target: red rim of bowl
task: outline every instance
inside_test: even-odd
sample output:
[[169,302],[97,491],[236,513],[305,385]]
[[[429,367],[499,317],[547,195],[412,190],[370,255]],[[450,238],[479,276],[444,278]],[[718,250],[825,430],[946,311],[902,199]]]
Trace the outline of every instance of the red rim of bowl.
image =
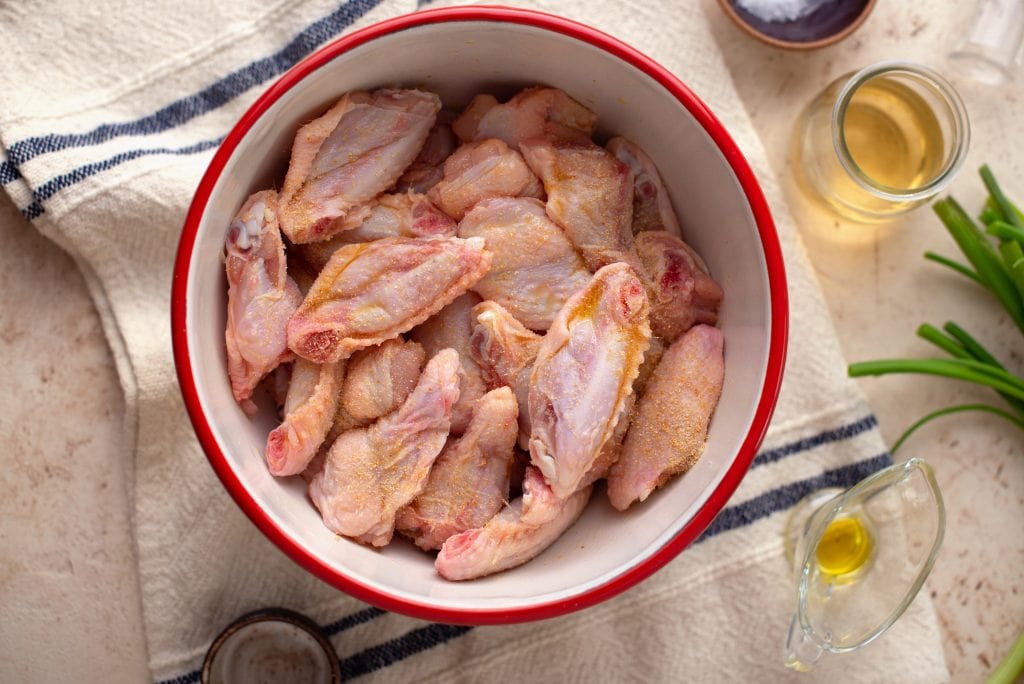
[[[723,508],[748,469],[765,434],[776,402],[783,373],[788,330],[788,298],[784,265],[775,226],[757,179],[728,132],[702,101],[674,75],[647,56],[615,38],[584,24],[546,13],[501,7],[475,6],[427,10],[385,20],[339,38],[315,51],[286,72],[249,108],[220,145],[198,187],[185,221],[174,266],[171,305],[172,343],[177,374],[185,405],[197,436],[211,464],[226,489],[249,518],[275,544],[301,566],[324,581],[361,600],[385,609],[424,619],[457,624],[503,624],[550,618],[595,605],[628,589],[660,569],[700,535]],[[541,28],[586,42],[627,62],[660,83],[697,119],[726,159],[746,195],[759,232],[767,266],[771,308],[771,335],[764,385],[748,433],[727,472],[700,510],[676,535],[645,560],[599,586],[546,603],[508,609],[460,609],[439,607],[390,595],[348,577],[311,555],[275,524],[239,481],[226,459],[203,412],[193,377],[186,324],[189,267],[202,215],[218,179],[235,148],[258,118],[283,94],[316,69],[350,49],[384,35],[427,24],[471,21],[505,22]]]

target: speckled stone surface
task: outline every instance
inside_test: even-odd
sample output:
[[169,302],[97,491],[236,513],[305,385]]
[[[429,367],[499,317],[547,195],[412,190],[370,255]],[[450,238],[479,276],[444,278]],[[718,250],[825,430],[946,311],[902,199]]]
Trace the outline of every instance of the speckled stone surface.
[[[0,352],[3,358],[0,434],[5,444],[0,487],[0,681],[138,682],[148,679],[129,523],[132,445],[120,441],[123,404],[115,369],[81,275],[69,257],[36,233],[0,193]],[[946,542],[927,586],[941,619],[947,662],[956,682],[977,682],[988,674],[1024,626],[1024,440],[1020,433],[989,416],[967,415],[932,425],[907,443],[901,456],[924,456],[935,466],[948,508]],[[930,349],[913,335],[918,322],[958,320],[1019,372],[1024,365],[1019,333],[999,316],[999,308],[976,289],[920,258],[926,248],[953,255],[956,249],[930,211],[923,209],[888,227],[872,228],[840,223],[793,191],[790,200],[849,360],[928,354]],[[788,53],[756,43],[729,23],[712,0],[702,0],[712,17],[714,31],[779,177],[787,179],[786,142],[797,109],[835,76],[882,59],[911,57],[946,72],[945,53],[971,15],[971,3],[881,2],[862,28],[842,44],[813,53]],[[952,189],[965,205],[975,208],[983,195],[972,169],[988,160],[1015,197],[1024,198],[1024,121],[1013,93],[997,101],[989,89],[962,87],[974,128],[972,154]],[[916,417],[947,404],[989,399],[988,393],[950,381],[918,377],[893,377],[861,381],[890,442]]]

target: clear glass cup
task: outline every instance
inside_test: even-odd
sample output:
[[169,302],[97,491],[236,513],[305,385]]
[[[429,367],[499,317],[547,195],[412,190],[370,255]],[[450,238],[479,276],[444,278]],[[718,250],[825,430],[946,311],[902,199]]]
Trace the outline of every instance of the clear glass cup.
[[785,666],[807,672],[825,652],[840,653],[858,649],[883,634],[910,605],[934,564],[945,530],[945,508],[932,468],[922,459],[913,458],[877,472],[847,490],[832,488],[812,493],[793,509],[786,530],[786,551],[792,563],[797,586],[797,605],[786,641]]
[[1001,85],[1013,79],[1024,38],[1024,0],[980,0],[977,5],[973,22],[970,28],[949,56],[955,69],[972,80],[988,85]]
[[965,160],[970,136],[968,117],[959,95],[945,79],[927,67],[907,62],[884,62],[838,78],[813,99],[799,117],[793,135],[791,157],[797,181],[804,191],[847,219],[863,222],[882,222],[904,213],[929,200],[948,185]]

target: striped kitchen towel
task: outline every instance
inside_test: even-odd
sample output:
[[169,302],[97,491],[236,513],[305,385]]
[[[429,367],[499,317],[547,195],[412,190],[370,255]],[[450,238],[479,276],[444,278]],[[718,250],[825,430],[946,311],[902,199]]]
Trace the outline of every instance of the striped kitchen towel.
[[[258,94],[293,63],[336,35],[417,8],[413,0],[240,0],[231,4],[182,0],[162,5],[67,0],[31,6],[0,4],[0,30],[6,67],[0,71],[0,184],[38,229],[73,255],[83,272],[111,343],[127,398],[129,430],[134,437],[134,523],[149,659],[154,680],[196,682],[203,653],[217,632],[241,613],[265,606],[291,607],[319,621],[331,636],[347,678],[380,676],[390,681],[585,681],[784,681],[800,677],[781,668],[782,642],[795,598],[779,535],[789,508],[807,492],[826,485],[849,485],[890,462],[869,408],[849,381],[829,318],[764,152],[738,97],[699,4],[661,1],[598,3],[575,0],[527,3],[596,26],[639,48],[679,75],[723,119],[758,175],[774,210],[788,268],[791,306],[791,339],[786,377],[774,421],[761,451],[737,493],[700,540],[651,578],[614,599],[576,614],[532,624],[482,629],[432,624],[369,607],[323,584],[288,560],[250,524],[227,496],[199,449],[180,400],[172,361],[168,317],[171,268],[180,229],[194,188],[223,135]],[[849,682],[940,682],[948,678],[931,603],[922,595],[891,633],[860,652],[823,663],[820,675]]]

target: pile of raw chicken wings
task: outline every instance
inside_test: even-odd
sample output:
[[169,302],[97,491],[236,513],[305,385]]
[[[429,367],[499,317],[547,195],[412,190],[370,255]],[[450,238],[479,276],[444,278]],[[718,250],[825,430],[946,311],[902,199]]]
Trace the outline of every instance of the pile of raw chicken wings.
[[228,227],[226,242],[228,371],[234,396],[246,414],[256,413],[255,395],[274,396],[282,423],[267,437],[265,456],[271,474],[306,478],[309,497],[332,532],[372,546],[387,545],[396,532],[436,555],[436,570],[447,580],[471,579],[519,565],[537,556],[578,519],[600,478],[612,506],[623,511],[699,459],[723,381],[723,337],[715,326],[723,293],[699,255],[687,245],[659,173],[645,152],[621,136],[596,144],[597,115],[558,89],[532,86],[504,102],[478,94],[461,113],[445,110],[438,96],[415,88],[352,92],[297,131],[282,188],[251,194]]

